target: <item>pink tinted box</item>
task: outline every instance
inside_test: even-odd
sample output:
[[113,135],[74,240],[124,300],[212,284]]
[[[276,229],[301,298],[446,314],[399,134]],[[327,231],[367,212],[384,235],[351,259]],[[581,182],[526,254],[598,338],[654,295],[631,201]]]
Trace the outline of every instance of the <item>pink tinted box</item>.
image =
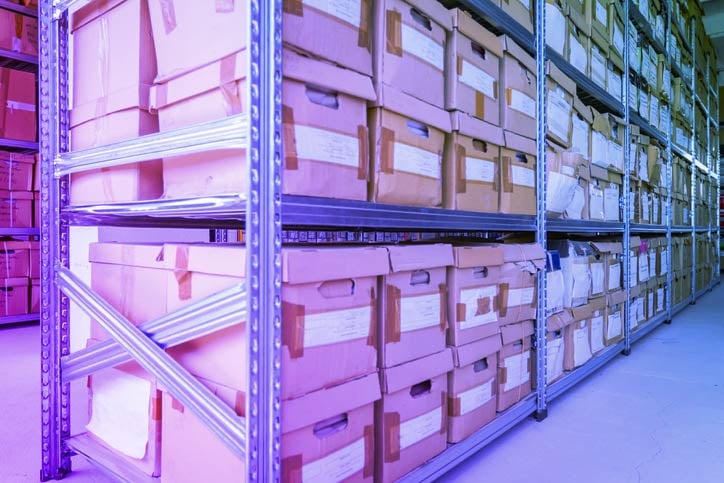
[[501,412],[518,402],[530,393],[532,389],[531,375],[532,371],[531,346],[531,337],[534,332],[534,321],[524,321],[501,327],[501,336],[502,346],[498,360],[498,376],[497,411]]
[[33,177],[35,166],[35,156],[27,154],[4,151],[0,151],[0,188],[10,191],[11,190],[29,191],[33,190]]
[[283,39],[286,44],[309,53],[314,56],[325,59],[368,76],[372,76],[372,60],[370,43],[371,23],[371,2],[367,0],[351,0],[343,2],[319,2],[307,0],[283,2]]
[[0,73],[0,83],[2,91],[0,95],[0,108],[3,112],[2,129],[2,137],[15,140],[36,141],[37,137],[37,117],[36,110],[37,102],[35,77],[33,73],[6,68],[1,68]]
[[453,443],[461,441],[494,419],[496,415],[496,406],[498,359],[498,353],[501,347],[501,339],[499,333],[462,346],[452,348],[454,363],[454,368],[448,375],[448,413],[449,417],[448,442]]
[[441,351],[445,346],[447,322],[447,304],[446,267],[453,264],[452,247],[446,244],[432,244],[430,245],[388,246],[391,273],[386,276],[384,284],[385,300],[382,311],[381,331],[382,337],[381,367],[391,367]]
[[41,228],[41,211],[42,209],[40,197],[40,193],[34,190],[33,195],[32,207],[33,217],[33,226],[37,228]]
[[382,401],[378,405],[376,415],[377,435],[376,462],[375,481],[386,482],[395,481],[413,469],[445,450],[447,442],[447,374],[453,367],[452,355],[449,348],[437,353],[393,368],[384,369],[382,373]]
[[0,281],[0,315],[6,316],[27,314],[29,306],[29,281],[31,280],[26,277],[16,277],[12,278],[5,278]]
[[40,279],[36,278],[31,279],[30,299],[29,304],[29,313],[34,313],[36,314],[40,312],[41,299],[40,301],[41,294]]
[[25,191],[6,191],[0,189],[0,226],[20,228],[29,228],[33,226],[33,193]]
[[37,18],[32,17],[4,9],[0,11],[0,49],[36,56],[38,55],[38,27]]
[[378,276],[389,272],[388,251],[382,247],[353,247],[349,248],[289,248],[282,251],[282,392],[285,399],[299,396],[321,388],[337,385],[347,380],[375,372],[377,368],[377,288]]
[[247,3],[236,0],[216,0],[212,2],[190,2],[186,0],[148,0],[158,71],[157,83],[164,82],[168,79],[224,58],[246,47]]
[[40,278],[40,243],[36,241],[28,242],[29,246],[29,274],[30,278]]
[[27,277],[31,277],[40,270],[31,271],[30,266],[30,254],[31,242],[23,241],[0,241],[0,278]]
[[374,402],[380,399],[379,376],[375,373],[329,388],[308,394],[303,397],[284,401],[282,412],[282,482],[320,481],[337,481],[352,482],[373,481],[375,445],[374,430]]

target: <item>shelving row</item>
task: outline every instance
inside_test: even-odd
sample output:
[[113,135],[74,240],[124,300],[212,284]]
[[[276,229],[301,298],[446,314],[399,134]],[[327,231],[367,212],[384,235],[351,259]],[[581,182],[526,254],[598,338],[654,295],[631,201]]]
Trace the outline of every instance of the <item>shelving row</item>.
[[[718,225],[697,223],[698,181],[719,172],[711,162],[711,136],[707,129],[706,160],[695,157],[696,125],[687,150],[672,143],[674,124],[670,115],[665,133],[630,106],[631,84],[625,74],[618,98],[545,44],[547,1],[537,0],[530,22],[535,34],[507,9],[489,0],[454,1],[495,32],[505,34],[535,59],[536,95],[535,151],[534,214],[485,213],[444,208],[284,194],[282,104],[282,2],[250,2],[246,13],[250,31],[244,113],[100,146],[71,150],[69,118],[69,12],[89,2],[82,0],[41,0],[40,18],[41,166],[43,192],[41,229],[43,289],[42,294],[43,480],[61,478],[71,471],[70,456],[83,455],[113,476],[141,482],[147,478],[88,435],[70,435],[69,382],[132,358],[169,390],[171,395],[200,419],[244,463],[249,482],[282,480],[282,374],[283,290],[281,286],[281,250],[314,231],[313,241],[330,238],[315,233],[345,232],[355,242],[371,240],[359,234],[380,234],[371,241],[391,243],[410,238],[398,232],[421,232],[442,238],[492,240],[514,232],[544,247],[557,234],[620,237],[623,269],[621,340],[608,346],[589,361],[552,384],[547,384],[547,272],[538,272],[534,336],[536,389],[471,436],[455,444],[402,478],[407,481],[429,481],[438,477],[530,415],[545,419],[550,402],[622,352],[627,355],[634,343],[718,283],[718,270],[702,284],[705,246],[692,243],[691,294],[675,301],[673,269],[660,274],[664,307],[633,331],[631,274],[636,272],[630,249],[633,233],[666,236],[666,266],[672,267],[672,233],[706,234],[708,243],[719,237]],[[135,327],[68,270],[69,227],[83,225],[104,226],[244,229],[247,285]],[[660,223],[634,223],[638,214],[633,196],[617,196],[618,221],[555,218],[546,210],[552,152],[546,151],[548,93],[545,81],[553,65],[575,84],[574,97],[595,108],[601,116],[615,115],[621,119],[623,162],[617,175],[622,193],[631,194],[643,183],[631,154],[633,122],[642,134],[659,143],[660,177],[664,191],[658,206]],[[160,159],[200,154],[219,149],[246,150],[246,166],[238,164],[248,185],[245,192],[113,202],[72,202],[71,178],[102,168],[109,169]],[[219,331],[240,318],[246,323],[249,370],[243,417],[237,415],[162,350]],[[641,31],[658,55],[664,55],[675,76],[691,79],[691,105],[700,107],[704,99],[694,100],[697,69],[693,61],[688,74],[671,58],[672,0],[664,4],[665,34],[661,40],[635,5],[626,0],[610,5],[623,11],[623,39],[629,39],[632,25]],[[69,344],[69,301],[75,302],[105,329],[115,340],[71,354]],[[673,153],[686,161],[691,172],[688,224],[675,224]],[[620,52],[624,66],[632,65],[629,47]],[[681,44],[693,58],[696,45]],[[715,99],[708,90],[705,112]],[[414,1],[410,4],[424,10],[425,2]]]

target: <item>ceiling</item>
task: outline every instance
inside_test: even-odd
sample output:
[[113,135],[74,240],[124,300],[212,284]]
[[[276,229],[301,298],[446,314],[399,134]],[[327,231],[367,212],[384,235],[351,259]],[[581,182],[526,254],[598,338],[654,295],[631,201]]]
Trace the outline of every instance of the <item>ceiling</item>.
[[724,0],[703,0],[701,1],[705,14],[703,20],[705,28],[712,41],[717,52],[718,64],[717,69],[719,73],[719,84],[724,86]]

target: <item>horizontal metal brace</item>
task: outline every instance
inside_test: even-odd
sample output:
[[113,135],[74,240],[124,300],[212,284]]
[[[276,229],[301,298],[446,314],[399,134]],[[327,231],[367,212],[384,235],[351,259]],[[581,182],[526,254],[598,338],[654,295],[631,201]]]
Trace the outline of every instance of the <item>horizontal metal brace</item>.
[[152,477],[146,474],[117,453],[105,447],[86,433],[71,437],[66,442],[68,448],[83,457],[100,470],[107,476],[121,482],[146,483],[156,483],[161,479]]
[[236,455],[243,460],[245,456],[245,429],[244,418],[240,417],[151,340],[107,302],[96,294],[69,270],[61,266],[56,266],[56,284],[66,295],[104,328],[109,335],[119,343],[140,366],[156,378],[169,393],[189,410]]
[[245,114],[239,114],[214,121],[165,132],[146,135],[141,137],[104,146],[73,152],[61,153],[55,158],[55,178],[76,172],[116,166],[162,158],[222,149],[245,149],[247,140],[247,119]]
[[14,2],[7,0],[0,0],[0,9],[10,11],[34,18],[38,18],[38,12],[37,8],[32,8],[24,6],[22,4]]
[[[224,290],[195,303],[187,305],[172,313],[155,320],[137,326],[144,334],[162,348],[172,347],[238,324],[246,320],[246,291],[244,283]],[[115,366],[134,360],[115,340],[109,339],[61,358],[61,373],[64,383],[68,383],[76,379],[87,376],[102,369]]]

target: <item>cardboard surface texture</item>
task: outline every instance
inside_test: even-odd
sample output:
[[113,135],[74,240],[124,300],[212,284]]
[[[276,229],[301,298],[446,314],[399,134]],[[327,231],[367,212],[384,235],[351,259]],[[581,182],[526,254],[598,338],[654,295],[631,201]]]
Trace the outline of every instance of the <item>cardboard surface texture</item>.
[[528,320],[506,326],[501,329],[501,336],[502,346],[498,360],[498,378],[497,411],[501,412],[513,405],[531,392],[532,385],[531,378],[533,361],[531,357],[531,337],[534,332],[534,324],[532,320]]
[[545,267],[545,252],[538,244],[511,244],[509,245],[498,245],[503,249],[505,262],[501,267],[500,283],[499,287],[500,293],[499,323],[501,326],[535,318],[537,311],[537,273]]
[[501,162],[500,177],[501,181],[500,200],[500,212],[508,214],[521,214],[534,215],[536,203],[536,150],[535,141],[505,130],[504,135],[506,144],[501,150]]
[[535,139],[536,135],[535,117],[536,113],[536,85],[535,60],[511,39],[506,36],[500,36],[504,51],[501,72],[502,91],[505,97],[505,102],[501,102],[501,127],[507,131],[511,131],[522,136]]

